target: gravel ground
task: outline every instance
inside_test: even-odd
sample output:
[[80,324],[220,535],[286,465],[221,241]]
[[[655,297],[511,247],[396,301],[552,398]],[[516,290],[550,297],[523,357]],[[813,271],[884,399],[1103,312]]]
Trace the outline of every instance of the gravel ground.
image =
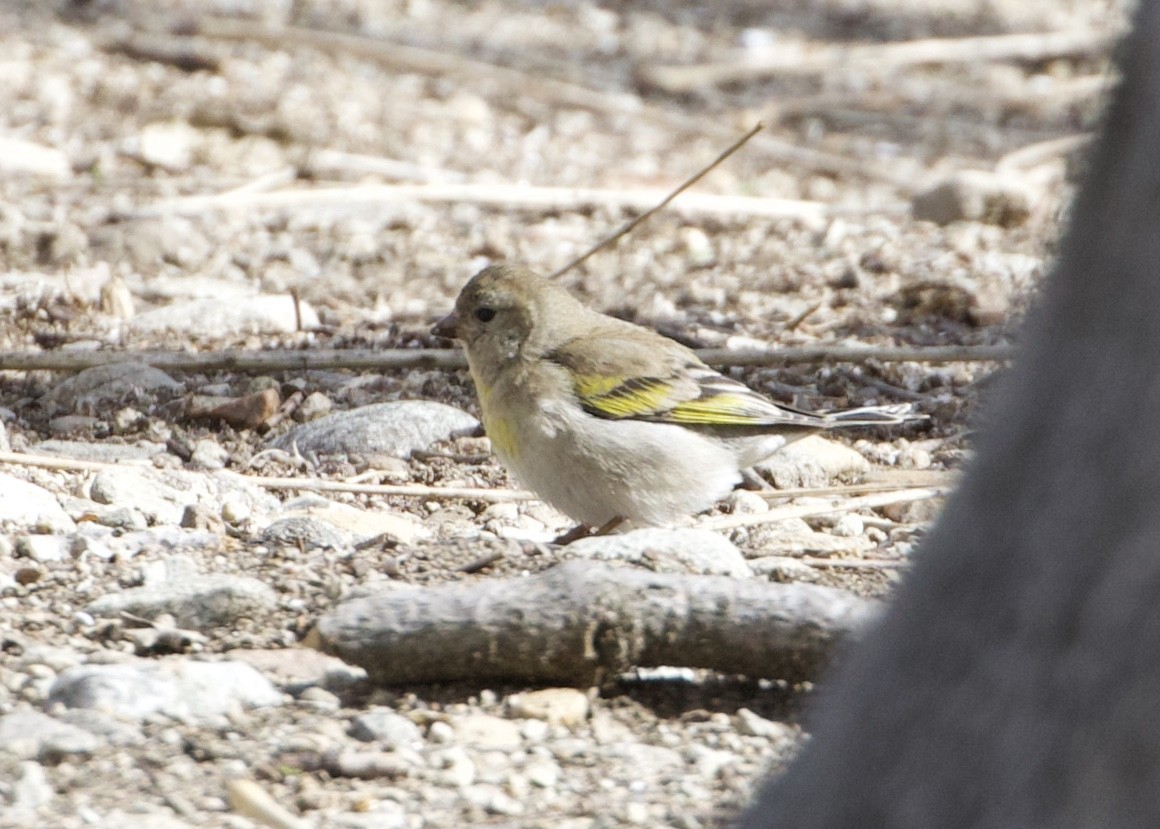
[[[767,131],[632,235],[561,279],[588,303],[700,347],[1005,344],[1049,262],[1076,176],[1076,158],[1056,144],[1033,156],[1016,150],[1089,131],[1102,103],[1107,46],[1015,63],[979,61],[899,67],[884,59],[672,91],[657,81],[656,66],[755,62],[800,46],[1067,30],[1116,33],[1124,15],[1117,3],[860,2],[748,3],[324,2],[111,0],[50,4],[2,0],[0,21],[0,352],[440,347],[427,331],[481,265],[506,257],[550,273],[632,216],[609,195],[520,207],[508,185],[596,189],[615,194],[675,187],[759,118]],[[129,366],[71,374],[0,370],[0,450],[56,457],[57,464],[0,464],[0,827],[508,827],[721,826],[742,806],[760,775],[783,766],[806,736],[800,719],[813,685],[676,668],[614,677],[598,690],[459,683],[373,688],[361,670],[297,645],[343,596],[396,586],[526,577],[574,556],[547,543],[568,521],[543,504],[486,493],[463,498],[270,488],[239,475],[509,491],[515,486],[476,431],[477,403],[463,371],[183,373]],[[996,365],[869,362],[730,370],[770,396],[816,409],[911,400],[929,421],[835,436],[760,471],[777,488],[943,478],[966,459],[976,406]],[[732,575],[826,585],[885,598],[938,505],[919,501],[724,530]],[[642,553],[608,552],[631,566],[695,574],[725,570],[651,545]],[[792,217],[704,207],[703,196],[796,200]],[[768,512],[769,498],[742,489],[700,522]],[[365,186],[406,184],[465,188],[443,200]],[[210,14],[229,22],[190,40]]]

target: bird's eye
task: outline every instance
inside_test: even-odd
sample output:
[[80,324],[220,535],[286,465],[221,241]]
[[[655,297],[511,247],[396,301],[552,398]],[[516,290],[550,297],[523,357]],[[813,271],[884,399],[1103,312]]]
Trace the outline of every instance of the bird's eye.
[[474,315],[478,321],[486,323],[491,321],[496,315],[496,310],[493,308],[485,306],[476,309]]

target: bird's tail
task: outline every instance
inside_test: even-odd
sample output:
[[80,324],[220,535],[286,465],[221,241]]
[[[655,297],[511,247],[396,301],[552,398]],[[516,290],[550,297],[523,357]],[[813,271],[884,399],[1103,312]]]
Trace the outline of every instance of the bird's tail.
[[913,404],[892,404],[894,405],[870,406],[826,414],[827,426],[832,428],[865,425],[880,425],[899,424],[909,421],[927,419],[927,415],[915,412]]

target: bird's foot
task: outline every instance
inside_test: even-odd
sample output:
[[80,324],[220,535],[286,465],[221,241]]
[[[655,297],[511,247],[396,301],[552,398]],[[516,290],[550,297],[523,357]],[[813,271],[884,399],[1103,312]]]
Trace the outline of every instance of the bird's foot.
[[597,529],[585,524],[580,524],[554,539],[552,543],[561,546],[565,546],[578,539],[588,537],[605,535],[611,533],[626,520],[620,516],[615,516]]

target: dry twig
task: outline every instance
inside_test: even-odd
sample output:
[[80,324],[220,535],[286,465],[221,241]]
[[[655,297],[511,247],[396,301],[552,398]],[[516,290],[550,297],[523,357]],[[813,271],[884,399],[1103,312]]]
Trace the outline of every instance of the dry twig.
[[838,642],[865,624],[875,605],[841,590],[805,584],[779,584],[717,576],[693,576],[655,573],[574,560],[526,578],[470,580],[426,588],[399,587],[383,594],[345,602],[322,618],[308,642],[366,669],[372,682],[390,685],[461,680],[591,685],[637,667],[684,666],[707,668],[726,673],[797,680],[815,678]]
[[733,154],[765,127],[759,122],[709,163],[666,195],[664,199],[628,222],[615,232],[587,250],[586,252],[552,273],[548,278],[555,279],[576,267],[601,250],[612,245],[674,200],[679,195],[692,186]]
[[[330,369],[373,370],[429,369],[458,370],[467,368],[461,351],[450,349],[335,349],[289,350],[281,349],[264,351],[219,351],[204,353],[147,350],[133,351],[88,351],[0,352],[0,371],[54,371],[75,372],[99,366],[130,363],[143,364],[166,370],[195,372],[216,371],[261,372]],[[1002,362],[1012,358],[1015,349],[1007,345],[978,345],[974,346],[817,346],[739,351],[718,348],[697,350],[698,356],[708,364],[719,367],[778,366],[806,363],[918,362],[923,363]]]
[[704,87],[777,75],[807,75],[870,69],[884,75],[898,68],[927,64],[979,63],[1004,61],[1015,62],[1037,62],[1071,56],[1096,56],[1106,54],[1117,37],[1115,32],[1083,30],[957,38],[934,38],[894,43],[847,45],[808,43],[785,43],[762,55],[749,55],[740,60],[688,66],[652,66],[641,71],[644,80],[670,93],[683,93]]
[[838,500],[829,504],[788,505],[772,509],[767,512],[723,517],[709,520],[698,526],[703,529],[718,531],[759,525],[794,518],[801,518],[884,506],[897,503],[925,500],[946,495],[950,487],[934,487],[898,490]]
[[[573,211],[595,209],[645,211],[668,195],[666,191],[655,189],[621,190],[589,188],[539,187],[527,185],[434,182],[427,184],[393,184],[300,188],[267,192],[231,191],[225,193],[172,198],[114,215],[117,220],[143,219],[169,215],[199,217],[219,211],[244,210],[274,210],[291,211],[340,209],[348,212],[360,207],[373,211],[385,204],[414,202],[467,203],[523,210]],[[782,218],[815,221],[829,216],[862,213],[905,213],[908,207],[902,203],[859,210],[811,201],[758,197],[705,194],[692,194],[681,201],[675,210],[693,216]]]

